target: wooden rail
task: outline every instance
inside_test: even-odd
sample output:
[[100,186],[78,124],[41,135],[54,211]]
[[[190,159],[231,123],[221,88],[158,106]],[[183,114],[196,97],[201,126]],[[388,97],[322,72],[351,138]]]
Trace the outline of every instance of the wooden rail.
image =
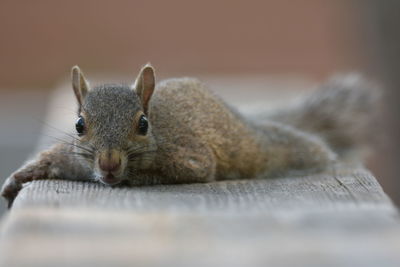
[[34,182],[25,187],[16,200],[14,207],[2,222],[0,245],[0,266],[8,267],[17,266],[179,266],[400,266],[400,222],[398,212],[372,175],[361,167],[338,165],[331,168],[328,172],[304,176],[269,179],[230,181],[205,184],[159,186],[127,188],[110,188],[99,184],[56,180]]

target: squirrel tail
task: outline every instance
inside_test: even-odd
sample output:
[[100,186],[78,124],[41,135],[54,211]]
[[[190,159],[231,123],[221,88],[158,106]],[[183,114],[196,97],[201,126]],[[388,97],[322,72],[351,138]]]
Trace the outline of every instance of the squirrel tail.
[[281,123],[287,124],[305,131],[316,134],[325,140],[331,148],[341,155],[348,152],[359,151],[363,152],[368,146],[373,138],[371,127],[377,116],[379,107],[380,93],[379,87],[363,79],[361,75],[357,74],[348,74],[333,77],[320,87],[317,91],[306,97],[296,105],[290,108],[278,111],[268,116],[268,119]]

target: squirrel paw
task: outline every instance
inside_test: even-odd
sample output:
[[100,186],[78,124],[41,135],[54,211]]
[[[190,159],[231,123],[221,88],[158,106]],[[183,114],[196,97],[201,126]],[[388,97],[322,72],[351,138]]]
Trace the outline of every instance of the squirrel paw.
[[2,189],[1,190],[1,196],[5,198],[6,199],[8,203],[7,204],[8,208],[11,208],[13,202],[18,193],[22,187],[22,184],[17,182],[17,181],[14,175],[13,175],[8,178],[7,179],[3,185]]
[[9,177],[6,180],[2,187],[1,192],[1,196],[5,198],[8,202],[8,208],[11,208],[14,200],[22,188],[23,183],[24,183],[39,179],[47,179],[47,172],[46,168],[36,168],[32,166],[19,171],[14,173]]

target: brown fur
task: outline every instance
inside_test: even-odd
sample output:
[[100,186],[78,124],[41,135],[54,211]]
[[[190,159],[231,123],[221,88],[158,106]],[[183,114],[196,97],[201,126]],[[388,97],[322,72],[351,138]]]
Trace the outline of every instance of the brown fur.
[[[73,67],[73,88],[79,105],[78,114],[85,118],[85,133],[71,143],[58,145],[43,153],[9,177],[2,188],[2,195],[12,202],[24,182],[37,179],[49,179],[53,178],[68,179],[94,180],[109,184],[126,182],[132,185],[207,182],[224,179],[254,178],[262,176],[275,176],[285,174],[291,171],[318,169],[324,168],[337,158],[330,148],[318,135],[318,128],[311,134],[301,131],[310,119],[305,115],[300,118],[286,110],[281,117],[273,114],[270,119],[261,119],[253,120],[242,116],[207,89],[198,80],[190,78],[172,79],[160,82],[155,88],[154,81],[154,69],[147,64],[141,71],[132,89],[122,85],[104,85],[91,89],[78,67]],[[316,112],[320,101],[330,101],[329,93],[317,95],[310,106]],[[147,115],[149,123],[148,131],[144,134],[140,133],[139,122],[142,115]],[[312,114],[304,107],[301,114]],[[340,125],[335,125],[335,130],[340,129]]]

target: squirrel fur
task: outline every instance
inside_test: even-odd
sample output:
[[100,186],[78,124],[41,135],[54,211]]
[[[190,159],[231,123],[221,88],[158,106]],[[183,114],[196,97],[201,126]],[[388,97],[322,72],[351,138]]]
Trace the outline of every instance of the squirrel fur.
[[106,84],[91,88],[79,67],[72,68],[72,85],[78,104],[78,114],[77,129],[80,134],[69,142],[57,144],[27,163],[9,177],[3,185],[1,193],[9,202],[9,207],[24,183],[38,179],[61,179],[98,181],[108,185],[124,183],[135,185],[211,182],[216,180],[237,179],[277,176],[293,171],[322,170],[338,159],[343,151],[357,146],[368,120],[368,116],[376,101],[370,86],[357,76],[339,77],[328,82],[298,105],[286,109],[252,118],[244,117],[210,91],[198,79],[188,78],[169,79],[156,84],[153,66],[147,64],[141,70],[133,86]]

